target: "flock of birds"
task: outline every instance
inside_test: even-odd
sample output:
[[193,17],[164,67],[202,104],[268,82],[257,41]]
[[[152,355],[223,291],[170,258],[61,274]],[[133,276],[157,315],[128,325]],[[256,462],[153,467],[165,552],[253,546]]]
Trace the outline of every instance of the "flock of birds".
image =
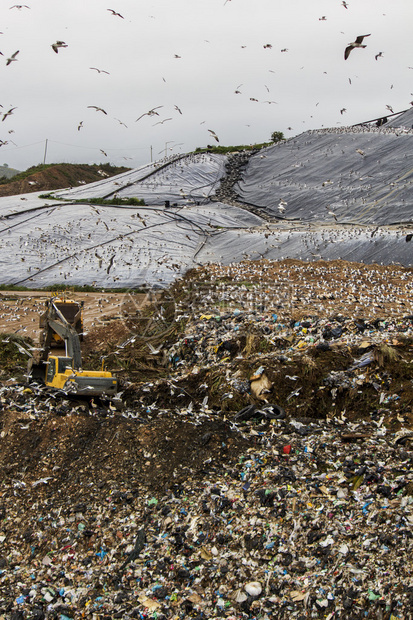
[[[134,265],[140,264],[142,268],[153,272],[150,277],[158,276],[167,269],[174,271],[180,271],[170,264],[178,265],[179,261],[176,257],[172,259],[173,253],[169,256],[171,240],[155,240],[151,230],[151,237],[137,248],[138,253],[132,257],[129,269]],[[245,258],[255,258],[266,255],[276,254],[278,249],[284,244],[286,248],[298,238],[295,233],[282,231],[278,240],[274,238],[275,232],[269,230],[264,235],[265,239],[272,235],[272,243],[264,243],[261,248],[251,252],[245,251]],[[117,272],[123,263],[117,257],[118,248],[106,258],[100,251],[95,251],[91,262],[98,264],[98,269],[104,271],[109,278],[118,281],[120,277]],[[160,104],[140,113],[134,121],[136,124],[146,117],[154,120],[152,126],[162,125],[173,120],[173,116],[164,116],[166,104]],[[318,257],[323,243],[320,239],[320,235],[315,235],[314,240],[307,235],[302,242],[303,254]],[[356,49],[365,49],[367,45],[366,40],[372,34],[364,34],[356,37],[354,41],[348,43],[344,50],[344,61],[348,60],[351,53]],[[61,276],[65,279],[73,277],[76,271],[85,268],[80,264],[75,264],[74,254],[68,246],[68,261],[72,266],[69,271],[59,267]],[[56,55],[65,54],[69,44],[65,41],[58,39],[50,45],[51,49]],[[184,233],[190,242],[188,248],[189,254],[193,251],[193,239],[198,237],[199,231],[192,226]],[[96,221],[96,226],[104,225],[107,233],[118,230],[119,221],[113,225],[99,217]],[[47,256],[52,259],[53,250],[48,237],[48,248],[39,249],[39,257],[43,263]],[[276,205],[276,209],[281,216],[288,211],[288,201],[281,197]],[[109,117],[108,110],[100,105],[87,105],[86,108],[104,116]],[[4,59],[7,68],[20,59],[20,49]],[[18,106],[11,106],[0,113],[2,123],[14,114]],[[115,19],[123,20],[126,18],[112,7],[105,10]],[[109,71],[98,66],[90,66],[89,69],[100,75],[110,75]],[[130,237],[137,233],[135,228],[125,234],[127,251],[131,251]],[[221,143],[215,129],[207,129],[209,137],[217,143]],[[212,255],[219,260],[228,260],[225,253],[217,255],[212,243],[210,250]],[[211,234],[211,226],[206,226],[201,236],[208,241]],[[19,11],[31,9],[28,5],[14,5],[9,8]],[[183,115],[182,108],[175,104],[172,111],[176,115]],[[333,210],[327,208],[328,214],[338,223],[337,215]],[[86,123],[82,120],[77,123],[77,131],[81,131]],[[263,43],[263,49],[270,50],[274,46],[270,43]],[[243,84],[239,84],[235,90],[235,94],[240,95]],[[375,55],[376,61],[384,55],[382,51]],[[348,11],[349,5],[343,0],[342,5],[344,9]],[[360,149],[355,150],[363,158],[366,154]],[[29,276],[35,275],[36,270],[31,266]],[[268,99],[263,103],[276,104],[274,100]],[[99,149],[104,156],[108,157],[106,149]],[[288,53],[287,47],[279,49],[281,53]],[[122,120],[115,118],[119,123],[127,128],[126,124]],[[340,110],[340,115],[344,114],[347,110],[343,106]],[[326,22],[327,16],[323,15],[318,20]],[[156,234],[163,234],[155,224]],[[180,60],[180,54],[174,54],[174,59]],[[393,113],[393,107],[387,104],[387,109]],[[8,141],[0,141],[0,146],[6,145]],[[258,102],[258,98],[250,97],[251,101]],[[270,88],[265,84],[266,91],[270,94]],[[142,232],[147,225],[146,222],[141,227]],[[119,237],[123,241],[123,235],[118,231]],[[334,238],[330,235],[330,242],[334,243]],[[90,242],[94,236],[90,232]],[[128,260],[123,267],[128,266]],[[154,267],[149,267],[152,262]],[[179,215],[176,221],[180,221]],[[97,243],[96,248],[101,246]],[[331,182],[327,180],[326,185]],[[61,248],[59,243],[59,253]]]
[[[209,290],[211,299],[219,306],[220,287],[214,283],[225,282],[224,292],[233,294],[235,299],[247,304],[250,292],[251,307],[256,310],[262,303],[266,308],[278,303],[277,312],[278,320],[286,320],[290,315],[291,302],[309,315],[330,316],[337,313],[338,307],[342,314],[369,316],[401,317],[411,313],[413,305],[409,302],[413,289],[410,274],[397,267],[378,268],[373,265],[359,266],[352,264],[323,264],[263,261],[251,263],[244,262],[210,266],[205,274],[204,292]],[[255,283],[255,287],[242,290],[241,282]],[[211,285],[207,286],[210,279]]]
[[[159,117],[152,126],[161,126],[175,119],[170,115],[161,119],[159,110],[165,107],[165,105],[158,105],[141,114],[136,118],[135,123],[146,117]],[[358,35],[355,40],[347,45],[344,51],[344,59],[347,60],[354,49],[366,47],[365,39],[372,34]],[[68,43],[59,39],[49,45],[55,54],[69,47]],[[20,50],[17,50],[9,56],[5,58],[6,66],[10,66],[19,60]],[[101,8],[118,20],[125,20],[125,16],[123,15],[114,8]],[[268,104],[277,104],[277,101],[270,98],[263,100],[252,96],[248,98],[253,102]],[[17,108],[17,106],[10,106],[9,110],[1,112],[2,116],[1,121],[3,122],[10,117]],[[21,11],[30,10],[31,6],[23,4],[16,4],[9,7],[10,10],[14,10]],[[89,105],[85,108],[94,110],[108,116],[108,112],[100,105]],[[110,75],[110,72],[103,68],[95,66],[90,66],[89,69],[103,75]],[[214,140],[219,143],[220,139],[214,130],[208,128],[208,131]],[[83,119],[77,122],[77,130],[80,131],[85,128],[85,122]],[[174,111],[181,115],[183,114],[182,110],[178,105],[174,105]],[[273,43],[264,43],[263,48],[269,50],[273,48]],[[344,0],[340,3],[345,10],[349,10],[349,4]],[[241,88],[242,84],[235,88],[235,94],[240,95],[242,94]],[[128,124],[117,118],[114,118],[123,126],[128,129]],[[376,59],[383,57],[383,52],[379,51],[375,56]],[[320,21],[327,21],[327,16],[323,15],[317,19]],[[286,47],[282,47],[279,52],[286,53],[290,50]],[[0,147],[8,144],[8,140],[1,140]],[[340,114],[345,114],[348,110],[344,107],[340,109]],[[174,54],[173,56],[176,60],[181,58],[181,54]],[[106,149],[99,149],[102,154],[106,154]],[[268,86],[264,85],[269,94],[270,90]],[[231,1],[232,0],[225,0],[224,5]],[[207,121],[203,121],[199,124],[203,124]],[[14,133],[12,129],[8,133]],[[244,44],[240,47],[247,47]],[[4,55],[0,50],[0,55]],[[4,107],[0,103],[0,108]],[[293,130],[289,126],[288,130]]]

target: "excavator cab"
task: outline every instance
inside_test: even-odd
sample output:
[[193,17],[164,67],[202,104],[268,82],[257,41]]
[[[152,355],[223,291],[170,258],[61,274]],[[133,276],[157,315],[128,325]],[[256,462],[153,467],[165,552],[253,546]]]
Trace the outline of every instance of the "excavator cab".
[[117,391],[117,379],[108,371],[95,371],[75,370],[73,367],[73,361],[71,357],[62,357],[49,355],[46,364],[46,370],[45,383],[47,386],[74,394],[90,396],[114,396]]

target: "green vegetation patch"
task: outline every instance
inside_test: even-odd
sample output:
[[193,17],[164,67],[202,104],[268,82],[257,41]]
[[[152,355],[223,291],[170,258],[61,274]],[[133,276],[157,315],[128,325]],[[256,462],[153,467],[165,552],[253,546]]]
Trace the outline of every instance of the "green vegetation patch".
[[216,146],[212,145],[205,147],[199,147],[195,149],[194,153],[200,153],[204,152],[220,154],[225,154],[233,152],[246,151],[250,151],[259,150],[271,146],[271,143],[262,143],[260,144],[247,145],[227,146]]
[[145,200],[132,197],[130,198],[115,198],[111,199],[95,198],[74,200],[60,197],[50,193],[47,194],[40,194],[38,197],[41,199],[49,199],[61,201],[66,201],[72,204],[89,204],[101,206],[113,205],[118,206],[146,206]]
[[103,206],[107,205],[126,206],[145,206],[145,200],[132,197],[130,198],[119,198],[105,199],[101,198],[83,199],[72,201],[71,202],[86,204],[100,205]]
[[233,152],[246,151],[250,151],[259,150],[271,146],[275,143],[285,140],[284,134],[279,131],[274,131],[271,135],[270,141],[268,142],[246,145],[229,146],[213,145],[209,145],[206,147],[199,147],[195,149],[194,153],[207,152],[221,154],[225,154]]

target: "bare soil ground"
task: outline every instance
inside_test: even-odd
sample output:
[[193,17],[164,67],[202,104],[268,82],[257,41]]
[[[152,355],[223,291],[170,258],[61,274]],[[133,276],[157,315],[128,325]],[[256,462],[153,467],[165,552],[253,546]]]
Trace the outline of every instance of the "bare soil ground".
[[[9,333],[18,334],[31,338],[36,344],[39,340],[39,316],[44,310],[46,300],[51,298],[51,293],[40,291],[0,291],[0,333]],[[84,302],[84,326],[86,334],[92,330],[97,330],[102,326],[107,325],[113,318],[123,316],[124,306],[129,307],[127,303],[131,296],[123,293],[85,293],[75,292],[65,295],[72,300]],[[133,304],[137,307],[146,300],[146,295],[137,293],[133,295]]]

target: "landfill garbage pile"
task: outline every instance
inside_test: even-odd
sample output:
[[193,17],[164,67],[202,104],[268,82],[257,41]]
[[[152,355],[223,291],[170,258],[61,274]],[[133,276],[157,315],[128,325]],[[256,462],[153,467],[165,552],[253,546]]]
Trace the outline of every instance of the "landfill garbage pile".
[[[166,411],[152,419],[130,421],[117,417],[69,412],[27,417],[22,412],[2,430],[3,442],[14,443],[15,453],[5,452],[9,462],[2,460],[0,606],[4,618],[293,618],[409,618],[413,604],[410,564],[413,519],[412,432],[393,432],[383,424],[382,416],[351,423],[344,414],[331,420],[274,419],[265,423],[257,418],[217,423],[216,414],[196,412],[172,415]],[[70,426],[82,429],[77,445],[66,445]],[[159,468],[164,468],[161,486],[148,483]],[[39,429],[50,432],[49,442],[39,441]],[[29,453],[39,461],[32,468]],[[2,401],[11,394],[2,389]],[[179,459],[173,458],[179,447]]]
[[410,618],[413,612],[413,584],[410,573],[413,518],[413,382],[413,323],[410,269],[352,264],[259,261],[194,270],[138,316],[114,317],[105,328],[91,329],[84,339],[88,362],[112,350],[107,362],[120,374],[121,393],[111,402],[73,400],[18,379],[25,362],[16,355],[0,379],[0,515],[0,613],[5,619],[152,618],[246,619],[335,618]]

